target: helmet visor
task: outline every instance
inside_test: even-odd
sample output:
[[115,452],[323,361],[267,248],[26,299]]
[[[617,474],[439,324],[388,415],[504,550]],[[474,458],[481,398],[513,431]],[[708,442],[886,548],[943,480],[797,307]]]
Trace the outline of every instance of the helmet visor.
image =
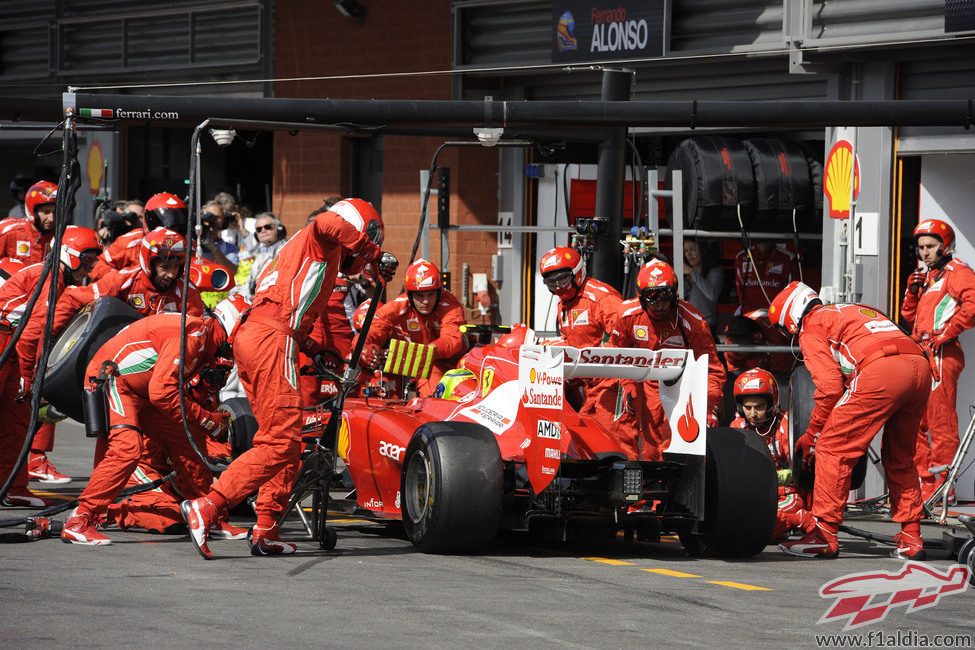
[[556,271],[544,277],[543,282],[548,289],[554,293],[566,288],[571,284],[573,275],[571,271],[572,270],[565,269]]

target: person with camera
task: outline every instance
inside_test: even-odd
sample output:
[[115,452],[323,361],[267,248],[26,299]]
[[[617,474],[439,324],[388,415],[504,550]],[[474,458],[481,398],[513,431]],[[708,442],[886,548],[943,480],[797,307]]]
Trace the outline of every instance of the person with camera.
[[145,212],[145,204],[138,200],[128,200],[115,203],[107,202],[101,205],[97,213],[95,228],[102,240],[103,246],[109,246],[121,236],[134,230],[139,230],[144,232],[145,228],[144,216]]
[[[121,270],[139,266],[140,252],[143,239],[149,231],[159,227],[164,227],[179,233],[185,233],[188,217],[185,203],[178,197],[170,193],[159,193],[152,196],[146,203],[142,212],[142,227],[135,228],[121,235],[112,242],[104,252],[91,274],[92,281],[97,281],[113,270]],[[133,206],[134,202],[130,202],[129,207]]]

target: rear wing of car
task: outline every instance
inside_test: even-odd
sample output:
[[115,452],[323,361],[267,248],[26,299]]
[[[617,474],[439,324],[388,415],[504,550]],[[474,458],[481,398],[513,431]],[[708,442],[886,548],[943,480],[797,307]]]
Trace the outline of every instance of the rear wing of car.
[[522,406],[548,408],[556,401],[561,405],[563,382],[574,378],[613,378],[638,382],[656,381],[663,409],[671,430],[670,442],[663,451],[703,456],[705,452],[707,409],[708,363],[707,354],[695,359],[692,350],[682,349],[651,350],[640,348],[618,348],[608,347],[578,348],[563,346],[523,345],[519,357],[519,388]]

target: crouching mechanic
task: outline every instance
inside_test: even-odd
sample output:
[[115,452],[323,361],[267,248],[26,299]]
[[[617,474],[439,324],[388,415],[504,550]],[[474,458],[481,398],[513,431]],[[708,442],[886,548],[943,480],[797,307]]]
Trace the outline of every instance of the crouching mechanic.
[[[950,466],[960,444],[956,408],[958,381],[965,364],[964,355],[957,337],[975,324],[975,274],[967,264],[953,257],[955,238],[952,227],[941,220],[929,219],[921,223],[913,230],[921,265],[910,277],[901,310],[904,320],[913,325],[912,337],[928,351],[935,376],[925,415],[922,421],[915,459],[921,482],[922,500],[927,500],[938,487],[938,481],[929,469],[933,466]],[[953,490],[948,495],[949,503],[954,497]]]
[[[557,323],[562,340],[554,343],[578,348],[597,347],[609,339],[622,298],[616,289],[594,278],[587,277],[585,263],[580,253],[569,247],[556,247],[542,256],[538,265],[545,285],[551,293],[559,299]],[[617,379],[591,380],[570,380],[566,388],[566,398],[579,410],[586,412],[594,411],[594,405],[602,393],[612,393],[614,400],[621,383]]]
[[[300,463],[302,411],[298,377],[298,348],[302,345],[312,358],[317,352],[306,343],[312,326],[324,310],[338,272],[353,274],[360,272],[366,264],[380,259],[384,225],[378,212],[367,201],[346,198],[319,214],[285,244],[276,258],[261,275],[251,309],[234,334],[234,349],[240,379],[259,425],[252,448],[233,461],[204,497],[185,501],[180,505],[193,542],[206,560],[212,557],[207,541],[209,531],[228,508],[240,502],[257,488],[259,492],[255,507],[257,519],[250,540],[253,555],[272,555],[295,552],[295,546],[280,539],[277,521],[287,504]],[[382,268],[378,269],[387,280],[392,275]]]
[[432,396],[443,373],[455,367],[458,358],[467,349],[459,327],[464,324],[464,313],[462,305],[450,292],[444,289],[439,269],[429,261],[419,259],[407,267],[405,274],[405,294],[378,308],[367,336],[360,363],[365,368],[373,370],[379,368],[384,357],[383,344],[391,339],[435,346],[430,373],[426,379],[417,379],[417,393],[422,397]]
[[[0,477],[8,477],[16,462],[27,435],[30,418],[30,406],[27,401],[32,375],[24,381],[20,378],[19,345],[0,370],[0,411],[5,419],[4,427],[0,427]],[[77,285],[83,283],[101,250],[100,241],[93,229],[76,226],[67,226],[62,237],[59,269],[51,274],[57,278],[56,295],[60,296],[67,285]],[[29,298],[37,286],[44,263],[36,263],[21,269],[0,287],[0,350],[6,348],[13,330],[19,325]],[[27,489],[29,468],[26,464],[14,480],[4,500],[4,505],[42,507],[49,504]],[[47,463],[45,454],[53,445],[53,435],[41,441],[36,435],[32,447],[45,460],[42,467],[35,460],[35,468],[44,472],[55,482],[68,482],[70,478],[60,474]],[[30,325],[39,322],[43,329],[44,309],[39,308],[47,300],[50,284],[50,275],[43,286],[30,316]]]
[[776,522],[773,530],[772,541],[778,540],[795,529],[805,529],[811,522],[812,514],[805,506],[804,496],[800,494],[794,483],[791,466],[791,451],[788,412],[779,408],[779,391],[776,380],[767,370],[755,368],[743,372],[735,381],[733,391],[739,416],[729,425],[733,428],[747,429],[758,433],[768,446],[777,475],[778,483],[778,501]]
[[[138,465],[148,439],[154,442],[172,461],[176,474],[175,485],[183,495],[193,499],[206,493],[212,482],[212,474],[193,448],[184,431],[180,405],[179,380],[181,316],[178,312],[149,316],[128,326],[101,347],[87,367],[88,390],[92,391],[96,382],[103,381],[107,401],[108,427],[107,452],[95,467],[88,484],[78,500],[78,508],[65,523],[61,536],[63,541],[86,545],[107,545],[112,541],[96,529],[96,522],[101,520]],[[214,365],[217,357],[229,358],[231,354],[227,333],[221,319],[188,317],[186,323],[185,376],[190,377],[201,368]],[[229,413],[206,410],[192,400],[186,399],[186,417],[189,424],[211,433],[227,428]],[[228,531],[229,536],[241,538],[247,531],[228,529],[225,520],[215,520],[213,526]]]
[[[717,414],[723,399],[724,367],[718,356],[711,332],[700,313],[693,305],[677,298],[678,278],[670,265],[655,258],[642,267],[637,278],[638,297],[622,302],[610,341],[612,347],[635,347],[653,350],[668,349],[691,349],[696,358],[708,354],[708,426],[717,426]],[[670,428],[664,413],[656,382],[630,383],[624,400],[601,399],[598,406],[601,422],[612,421],[616,423],[615,434],[633,459],[660,460],[662,448],[670,441]]]
[[931,373],[921,348],[884,315],[867,306],[856,304],[822,305],[817,293],[801,282],[792,282],[774,298],[768,312],[772,323],[799,337],[800,348],[815,385],[815,404],[806,432],[797,440],[795,452],[808,467],[815,461],[815,476],[812,506],[813,518],[801,539],[778,545],[783,552],[800,557],[836,558],[839,552],[837,534],[851,484],[852,469],[883,426],[881,456],[887,477],[893,521],[901,523],[902,530],[895,538],[898,545],[891,556],[910,559],[925,558],[919,525],[922,515],[918,475],[914,463],[918,427],[929,396]]

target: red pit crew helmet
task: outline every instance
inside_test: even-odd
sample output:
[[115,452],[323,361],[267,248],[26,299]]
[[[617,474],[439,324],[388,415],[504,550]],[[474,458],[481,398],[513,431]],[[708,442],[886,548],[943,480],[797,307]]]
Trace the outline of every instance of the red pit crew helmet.
[[677,299],[678,279],[672,267],[667,263],[655,258],[643,266],[640,270],[637,277],[637,289],[641,305],[646,312],[650,313],[649,306],[662,300],[669,302],[672,309],[676,305]]
[[439,290],[443,288],[442,278],[438,269],[433,263],[421,258],[417,260],[408,266],[405,273],[405,289],[409,292],[416,291]]
[[[384,240],[384,224],[378,211],[368,202],[362,199],[348,198],[334,204],[329,211],[338,215],[355,227],[358,232],[365,234],[368,239],[381,248]],[[347,275],[355,275],[361,272],[366,264],[374,260],[364,259],[352,254],[345,254],[340,271]]]
[[571,247],[556,247],[544,254],[539,262],[539,271],[547,288],[555,295],[562,300],[570,300],[578,293],[586,279],[586,270],[584,261],[580,253]]
[[939,260],[945,256],[950,255],[954,252],[955,242],[955,235],[951,226],[945,222],[937,219],[927,219],[919,223],[915,228],[913,232],[913,237],[916,243],[919,237],[924,236],[929,236],[938,239],[941,243],[941,249],[939,252]]
[[34,221],[36,226],[36,208],[41,205],[55,203],[57,198],[58,186],[54,183],[47,181],[40,181],[29,188],[25,197],[25,211],[27,218]]
[[152,261],[158,259],[168,262],[174,260],[184,260],[186,253],[186,245],[184,237],[177,232],[166,228],[157,228],[146,234],[142,241],[139,254],[140,267],[151,280],[153,276]]
[[71,271],[77,271],[83,264],[89,268],[93,268],[98,257],[102,252],[101,239],[93,229],[80,226],[68,225],[63,233],[60,254],[60,262]]
[[250,303],[242,294],[233,294],[218,303],[213,309],[214,315],[221,325],[228,336],[232,335],[241,315],[250,307]]
[[[352,321],[352,326],[357,332],[361,330],[364,323],[367,312],[372,299],[367,299],[358,306],[353,314]],[[380,302],[377,308],[382,307],[383,303]]]
[[784,330],[790,334],[797,334],[800,328],[802,319],[812,306],[822,303],[817,293],[809,286],[799,281],[793,281],[778,294],[773,299],[768,310],[770,323]]
[[147,231],[162,227],[181,232],[186,230],[188,218],[186,206],[182,199],[170,193],[159,193],[154,195],[146,202],[144,219]]
[[768,418],[774,417],[779,412],[779,391],[777,383],[772,374],[762,368],[753,368],[742,373],[735,381],[733,391],[734,397],[738,412],[741,416],[745,417],[742,408],[742,400],[746,397],[766,397],[769,401]]

